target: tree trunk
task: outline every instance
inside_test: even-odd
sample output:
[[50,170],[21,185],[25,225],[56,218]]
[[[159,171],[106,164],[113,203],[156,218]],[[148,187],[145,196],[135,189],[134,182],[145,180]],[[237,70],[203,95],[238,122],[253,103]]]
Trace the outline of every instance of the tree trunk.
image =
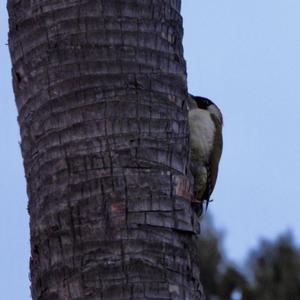
[[8,0],[9,22],[9,44],[13,67],[13,81],[21,133],[21,146],[28,188],[31,240],[31,290],[33,299],[104,299],[140,299],[203,299],[198,269],[193,256],[193,242],[197,237],[198,223],[190,204],[192,187],[189,169],[189,148],[186,103],[186,72],[182,46],[182,20],[180,14],[181,0]]

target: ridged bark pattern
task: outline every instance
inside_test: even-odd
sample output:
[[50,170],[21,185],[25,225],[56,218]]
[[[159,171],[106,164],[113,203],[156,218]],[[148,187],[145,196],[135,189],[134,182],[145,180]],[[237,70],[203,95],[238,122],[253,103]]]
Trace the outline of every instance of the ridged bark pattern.
[[182,20],[180,14],[180,0],[9,0],[9,44],[13,67],[13,80],[21,132],[21,146],[28,188],[31,238],[31,289],[33,299],[100,299],[105,300],[142,299],[203,299],[198,269],[193,260],[193,243],[198,229],[198,222],[190,206],[191,188],[188,166],[189,160],[189,148],[186,103],[186,73],[182,45]]

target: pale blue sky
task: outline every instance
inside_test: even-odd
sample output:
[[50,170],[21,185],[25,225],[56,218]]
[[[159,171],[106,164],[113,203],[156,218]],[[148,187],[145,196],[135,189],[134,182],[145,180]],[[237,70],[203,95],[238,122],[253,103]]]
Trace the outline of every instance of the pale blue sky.
[[[226,232],[225,248],[230,259],[241,262],[249,249],[256,246],[260,237],[271,238],[289,228],[294,231],[297,241],[300,242],[300,132],[299,128],[300,112],[300,0],[232,0],[220,1],[183,0],[183,12],[185,31],[184,47],[188,70],[188,83],[190,92],[212,98],[222,109],[225,121],[224,134],[224,151],[221,164],[219,180],[213,196],[215,200],[209,208],[213,215],[218,228]],[[10,64],[7,46],[7,29],[6,1],[0,1],[0,134],[1,138],[0,151],[0,215],[0,300],[30,300],[28,275],[29,241],[26,190],[18,142],[19,138],[15,106],[11,87]]]

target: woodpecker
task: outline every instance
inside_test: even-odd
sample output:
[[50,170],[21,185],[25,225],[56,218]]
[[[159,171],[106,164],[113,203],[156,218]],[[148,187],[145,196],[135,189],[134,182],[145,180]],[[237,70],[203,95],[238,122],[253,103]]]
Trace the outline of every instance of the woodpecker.
[[223,119],[221,111],[212,101],[207,98],[189,95],[188,98],[188,118],[190,134],[191,154],[191,171],[194,178],[194,198],[192,202],[192,205],[198,215],[201,216],[203,209],[203,203],[206,202],[206,209],[210,200],[210,196],[214,188],[216,182],[218,171],[219,162],[221,157],[223,143],[222,136]]

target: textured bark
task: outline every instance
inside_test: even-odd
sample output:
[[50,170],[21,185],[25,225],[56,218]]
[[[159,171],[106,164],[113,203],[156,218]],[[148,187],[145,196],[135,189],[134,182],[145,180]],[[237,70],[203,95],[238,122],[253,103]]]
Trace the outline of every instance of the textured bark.
[[182,45],[182,20],[180,14],[180,0],[9,0],[9,44],[13,67],[13,80],[21,132],[21,146],[28,188],[31,238],[31,289],[33,299],[137,299],[203,299],[198,267],[194,263],[192,244],[198,230],[198,222],[191,208],[191,179],[189,175],[189,151],[186,104],[186,73]]

